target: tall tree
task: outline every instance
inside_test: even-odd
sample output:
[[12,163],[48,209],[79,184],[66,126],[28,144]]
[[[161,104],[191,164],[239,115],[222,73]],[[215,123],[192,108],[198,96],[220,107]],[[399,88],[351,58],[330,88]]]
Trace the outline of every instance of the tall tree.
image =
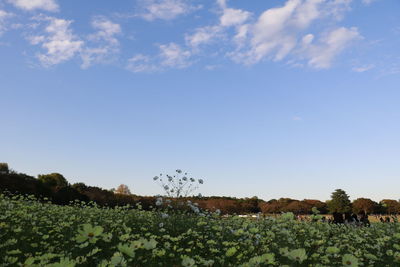
[[131,193],[131,192],[128,186],[124,184],[122,184],[118,186],[117,189],[114,190],[114,193],[119,194],[130,195]]
[[331,213],[336,211],[341,213],[350,212],[351,210],[351,202],[349,198],[349,197],[344,190],[340,189],[336,189],[331,195],[331,199],[328,203],[328,208]]
[[364,212],[367,214],[375,213],[377,210],[377,208],[378,204],[370,199],[366,198],[359,198],[355,200],[354,200],[352,204],[353,212],[357,213]]

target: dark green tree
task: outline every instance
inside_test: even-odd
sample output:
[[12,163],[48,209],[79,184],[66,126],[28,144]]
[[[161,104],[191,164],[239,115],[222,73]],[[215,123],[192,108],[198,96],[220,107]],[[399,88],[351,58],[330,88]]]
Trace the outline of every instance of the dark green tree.
[[58,173],[52,173],[50,174],[40,175],[38,176],[38,180],[44,184],[50,187],[64,187],[68,186],[68,183],[64,176]]
[[87,188],[87,187],[84,183],[80,182],[81,183],[76,183],[71,186],[80,192],[84,192]]
[[0,163],[0,174],[9,174],[10,171],[7,163]]
[[349,197],[344,190],[340,189],[336,189],[331,195],[331,200],[327,203],[328,205],[329,211],[332,213],[336,211],[337,212],[343,213],[347,212],[351,212],[352,209],[351,204]]

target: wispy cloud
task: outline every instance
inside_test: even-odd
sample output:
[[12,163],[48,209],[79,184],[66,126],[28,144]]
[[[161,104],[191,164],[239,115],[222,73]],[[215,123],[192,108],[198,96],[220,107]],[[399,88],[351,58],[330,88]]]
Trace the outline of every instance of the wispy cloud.
[[294,121],[301,121],[304,119],[302,117],[298,116],[293,116],[292,119]]
[[161,65],[166,67],[177,68],[184,68],[190,65],[191,65],[190,59],[191,55],[190,51],[184,49],[178,45],[174,43],[170,43],[168,44],[159,46],[160,51]]
[[227,6],[226,0],[217,0],[217,3],[220,9],[219,16],[219,23],[215,25],[211,25],[200,27],[195,29],[193,33],[187,34],[185,36],[186,43],[191,47],[195,49],[202,45],[206,45],[211,43],[216,40],[223,38],[226,33],[226,30],[231,27],[235,27],[237,31],[237,35],[244,35],[245,26],[244,28],[243,25],[252,15],[250,12],[244,10],[231,8]]
[[54,0],[7,0],[8,2],[12,4],[16,7],[25,10],[30,11],[38,9],[54,12],[58,11],[59,9],[58,3]]
[[[265,9],[258,15],[244,9],[231,7],[228,0],[215,0],[215,7],[212,13],[216,15],[215,22],[186,30],[183,41],[169,40],[154,44],[158,49],[153,55],[139,51],[129,54],[134,56],[127,60],[127,68],[134,72],[152,72],[170,69],[183,69],[205,57],[221,57],[242,65],[251,65],[266,61],[282,62],[290,66],[307,67],[318,69],[329,69],[338,57],[356,41],[363,38],[358,28],[340,26],[340,21],[351,8],[352,0],[286,0],[278,6]],[[120,38],[124,37],[120,24],[104,16],[95,16],[90,23],[95,32],[77,35],[71,27],[73,21],[41,15],[35,17],[36,23],[47,26],[41,31],[35,28],[36,34],[30,34],[29,39],[32,45],[39,45],[43,49],[37,56],[43,66],[51,66],[65,62],[79,55],[82,60],[81,68],[87,68],[95,64],[113,63],[121,52]],[[158,20],[171,20],[179,16],[187,14],[199,7],[187,0],[139,0],[140,12],[135,15],[149,21]],[[60,8],[55,0],[6,0],[25,10],[43,9],[49,11],[56,11]],[[6,29],[5,20],[9,14],[0,10],[0,34]],[[368,66],[353,66],[353,72],[364,72],[374,67]]]
[[351,69],[355,72],[362,73],[372,69],[376,67],[375,66],[374,64],[370,64],[366,65],[363,65],[354,67]]
[[308,64],[313,67],[321,69],[330,67],[335,57],[339,54],[354,41],[362,38],[357,28],[354,27],[352,28],[339,27],[328,32],[321,38],[319,43],[314,45],[313,43],[308,44],[305,50],[305,55],[308,59]]
[[277,8],[272,8],[263,12],[255,23],[250,26],[249,33],[248,43],[243,50],[236,51],[230,54],[233,60],[247,64],[253,64],[258,62],[267,56],[272,56],[276,60],[281,60],[296,46],[296,40],[295,36],[290,28],[293,26],[297,26],[296,23],[304,24],[312,19],[316,16],[313,14],[308,18],[304,16],[300,19],[301,17],[295,14],[297,9],[300,5],[301,1],[292,0],[288,0],[284,6]]
[[211,71],[221,68],[221,65],[207,65],[203,68],[206,70]]
[[222,34],[222,30],[223,28],[217,25],[215,26],[210,26],[200,27],[196,29],[195,29],[194,33],[190,34],[187,34],[185,37],[186,43],[193,48],[197,48],[202,45],[211,43],[213,41],[218,38],[218,36]]
[[8,27],[7,22],[7,20],[13,16],[13,14],[12,14],[0,9],[0,36],[6,31]]
[[362,0],[362,3],[366,5],[369,5],[378,0]]
[[[312,23],[318,20],[339,20],[344,12],[348,10],[349,1],[343,0],[328,1],[318,0],[288,0],[283,6],[269,9],[263,12],[259,17],[255,23],[248,25],[247,34],[247,39],[243,40],[241,48],[227,54],[235,61],[249,65],[257,63],[265,59],[270,59],[274,61],[280,61],[291,56],[300,59],[306,57],[309,59],[309,66],[317,68],[326,68],[330,66],[333,60],[352,40],[357,39],[360,35],[357,29],[340,27],[323,34],[319,41],[318,45],[311,44],[315,38],[315,34],[305,33]],[[242,45],[244,41],[247,45]]]
[[[34,22],[30,28],[37,32],[34,34],[30,34],[27,38],[31,45],[40,45],[43,51],[38,53],[37,56],[42,66],[48,67],[63,63],[79,56],[82,60],[81,68],[85,69],[95,64],[104,63],[108,63],[114,60],[114,56],[119,53],[119,41],[117,37],[121,32],[121,28],[119,24],[115,23],[103,16],[97,16],[92,19],[91,24],[95,32],[83,37],[75,34],[71,28],[73,21],[54,17],[40,15],[33,17]],[[40,30],[42,25],[44,30]]]
[[127,69],[127,70],[131,71],[135,73],[141,73],[139,72],[146,73],[152,73],[160,70],[158,66],[155,65],[150,57],[142,54],[137,54],[128,60]]
[[220,25],[224,27],[229,27],[234,26],[241,25],[247,21],[251,15],[251,13],[247,11],[240,9],[229,8],[227,5],[226,0],[219,0],[217,1],[222,11],[222,13],[220,17]]
[[381,78],[386,76],[395,75],[400,75],[400,58],[398,57],[395,59],[398,61],[387,64],[380,69],[380,73],[378,77]]
[[37,55],[42,65],[47,67],[67,61],[74,57],[83,47],[84,43],[79,37],[75,35],[70,27],[72,21],[51,17],[45,17],[41,16],[36,18],[36,20],[47,22],[47,25],[44,30],[40,35],[35,35],[28,37],[28,39],[32,45],[40,45],[45,52]]
[[143,0],[139,2],[139,7],[140,11],[138,15],[146,20],[151,21],[158,19],[166,20],[170,20],[174,19],[179,16],[187,14],[195,10],[200,8],[200,6],[195,6],[188,3],[188,1],[182,0]]
[[127,69],[133,72],[153,72],[162,71],[166,69],[180,69],[185,68],[191,65],[192,63],[190,59],[192,55],[190,51],[184,49],[176,43],[170,43],[157,46],[159,47],[159,52],[156,56],[152,57],[142,54],[138,54],[128,60]]
[[[218,51],[225,50],[225,54],[237,63],[248,65],[256,64],[264,60],[282,61],[286,60],[298,65],[307,65],[313,68],[322,69],[331,67],[335,58],[356,40],[363,39],[357,28],[333,27],[338,22],[350,8],[351,0],[288,0],[281,6],[267,9],[257,18],[249,11],[228,7],[228,0],[216,0],[218,19],[218,23],[199,27],[185,34],[185,41],[187,49],[182,48],[187,58],[200,55],[201,50],[206,46],[215,45]],[[326,23],[328,29],[323,29],[316,33],[307,32],[317,20]],[[191,64],[171,64],[177,66],[187,66]]]
[[118,24],[113,22],[105,17],[100,16],[94,18],[91,23],[93,28],[98,31],[88,36],[88,42],[90,42],[82,51],[81,56],[83,61],[82,68],[87,68],[96,63],[105,63],[109,62],[113,60],[113,56],[119,52],[119,48],[120,44],[118,39],[115,37],[121,33],[121,26]]

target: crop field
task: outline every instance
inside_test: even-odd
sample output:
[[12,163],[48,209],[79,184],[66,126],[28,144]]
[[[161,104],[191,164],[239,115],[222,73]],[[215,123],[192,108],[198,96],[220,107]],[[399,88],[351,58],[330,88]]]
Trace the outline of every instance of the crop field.
[[103,208],[78,202],[69,206],[58,206],[50,203],[40,202],[30,197],[8,197],[0,194],[0,266],[183,266],[400,266],[400,225],[396,223],[372,223],[370,227],[328,224],[321,222],[297,222],[291,213],[285,214],[276,219],[270,218],[251,219],[235,217],[222,218],[218,213],[204,212],[196,209],[196,205],[188,202],[188,211],[174,211],[167,207],[152,211],[144,211],[138,207]]

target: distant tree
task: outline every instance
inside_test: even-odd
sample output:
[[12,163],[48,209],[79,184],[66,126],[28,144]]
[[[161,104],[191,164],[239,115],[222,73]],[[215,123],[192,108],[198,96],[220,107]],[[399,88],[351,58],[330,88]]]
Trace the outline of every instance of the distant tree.
[[311,212],[312,206],[302,201],[295,200],[295,201],[290,202],[284,209],[283,211],[288,212],[292,212],[296,214],[310,214]]
[[400,203],[395,200],[389,199],[385,199],[381,201],[380,202],[381,206],[383,206],[385,214],[386,213],[391,214],[395,214],[400,213]]
[[83,192],[87,187],[84,183],[80,182],[82,183],[76,183],[72,185],[72,187],[80,192]]
[[287,205],[294,201],[296,201],[295,199],[287,198],[282,198],[278,199],[278,201],[279,202],[284,205]]
[[378,205],[378,204],[370,199],[366,198],[359,198],[355,200],[354,200],[352,204],[352,206],[353,212],[357,213],[364,212],[367,214],[376,213]]
[[0,174],[0,192],[5,191],[16,194],[28,194],[37,196],[50,197],[53,195],[49,187],[46,186],[39,182],[36,178],[22,173],[18,173],[11,171],[7,174]]
[[260,201],[257,196],[255,196],[251,198],[246,198],[242,200],[236,201],[238,206],[239,206],[240,210],[239,212],[242,213],[257,213],[261,211],[259,204]]
[[340,189],[336,189],[331,195],[331,200],[327,203],[328,205],[329,210],[331,213],[336,211],[341,213],[350,212],[351,210],[351,203],[349,197],[344,190]]
[[7,163],[0,163],[0,174],[9,174],[10,171]]
[[38,180],[44,184],[50,187],[64,187],[68,186],[68,183],[64,176],[58,173],[50,173],[52,174],[38,175]]
[[119,194],[127,195],[131,195],[131,192],[128,186],[124,184],[122,184],[118,186],[117,189],[114,190],[114,193]]
[[327,205],[326,203],[319,200],[309,199],[304,199],[303,202],[306,203],[312,207],[316,207],[320,212],[322,214],[326,214],[327,212]]
[[273,214],[278,213],[280,212],[282,207],[281,203],[280,203],[275,199],[274,199],[267,202],[260,203],[260,205],[259,205],[262,212],[268,214]]
[[287,211],[286,207],[291,203],[295,201],[297,201],[296,200],[288,198],[281,198],[277,200],[275,199],[268,200],[270,201],[260,203],[259,206],[262,212],[265,213],[279,213]]

